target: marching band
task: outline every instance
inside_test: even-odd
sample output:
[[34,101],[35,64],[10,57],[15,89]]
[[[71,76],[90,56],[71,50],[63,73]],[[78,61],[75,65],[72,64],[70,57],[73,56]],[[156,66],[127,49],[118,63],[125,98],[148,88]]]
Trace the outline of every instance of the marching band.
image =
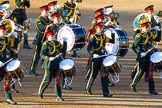
[[[43,92],[46,90],[53,77],[55,81],[54,87],[57,101],[64,101],[62,94],[62,89],[72,90],[71,84],[76,72],[75,64],[73,59],[65,56],[67,52],[73,51],[72,57],[79,57],[76,52],[86,46],[89,54],[86,67],[87,71],[85,76],[87,81],[85,89],[87,94],[92,95],[92,86],[99,72],[100,72],[102,92],[103,97],[110,97],[114,96],[109,91],[108,87],[113,87],[120,80],[119,75],[121,71],[121,65],[117,61],[121,57],[125,57],[128,51],[129,45],[129,39],[127,34],[121,26],[119,21],[120,17],[120,14],[115,12],[112,5],[97,9],[94,13],[94,18],[91,22],[90,28],[87,31],[82,25],[78,24],[78,20],[80,19],[81,15],[78,4],[82,2],[82,0],[67,0],[61,8],[58,4],[58,1],[53,1],[39,8],[41,13],[37,18],[35,22],[37,33],[33,41],[35,47],[29,73],[31,75],[38,76],[37,66],[40,59],[44,70],[44,76],[38,90],[38,97],[43,99]],[[4,91],[6,98],[6,102],[13,105],[18,104],[13,99],[11,90],[18,92],[15,87],[16,80],[21,85],[20,81],[24,76],[24,67],[20,63],[18,55],[20,51],[20,45],[23,35],[24,37],[24,48],[31,49],[28,43],[28,34],[30,23],[27,19],[25,7],[30,8],[30,0],[14,0],[17,6],[12,12],[9,8],[9,1],[3,1],[0,5],[0,81],[4,80]],[[135,53],[137,57],[136,59],[137,63],[131,73],[131,77],[132,81],[130,87],[133,92],[137,92],[136,86],[145,73],[145,80],[148,81],[149,93],[153,95],[158,95],[158,93],[155,89],[155,85],[153,77],[153,71],[159,71],[161,68],[155,59],[155,52],[157,57],[160,52],[157,48],[158,44],[161,40],[161,27],[159,18],[162,12],[159,12],[156,16],[154,13],[154,5],[149,5],[144,9],[146,13],[141,13],[134,19],[133,26],[134,27],[133,34],[133,40],[132,49]]]

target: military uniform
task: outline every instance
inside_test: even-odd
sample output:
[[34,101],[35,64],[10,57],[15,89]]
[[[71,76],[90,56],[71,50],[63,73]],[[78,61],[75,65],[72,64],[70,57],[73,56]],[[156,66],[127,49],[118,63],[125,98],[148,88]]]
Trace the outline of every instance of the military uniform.
[[[24,21],[27,20],[26,9],[25,11],[26,6],[28,8],[30,8],[30,0],[15,0],[15,3],[17,7],[13,12],[14,14],[15,12],[16,23],[24,27],[25,29],[26,30]],[[31,47],[29,47],[28,40],[28,34],[27,33],[23,33],[23,30],[21,34],[22,35],[24,36],[24,43],[23,47],[29,49],[31,49]]]
[[[55,93],[57,98],[55,99],[60,100],[62,101],[63,99],[62,98],[61,85],[59,71],[59,64],[62,59],[61,57],[53,58],[55,57],[61,52],[65,52],[66,50],[66,46],[67,48],[66,43],[64,46],[59,42],[55,40],[51,41],[48,40],[44,42],[42,46],[40,55],[44,62],[43,61],[42,68],[46,69],[45,70],[45,72],[44,77],[41,83],[39,88],[38,95],[39,97],[43,98],[43,94],[45,90],[51,81],[53,76],[55,80]],[[54,35],[54,32],[47,32],[46,36]],[[52,61],[51,59],[52,57]]]
[[[155,5],[150,5],[148,6],[144,9],[146,13],[149,13],[147,14],[151,17],[151,21],[150,22],[152,30],[151,29],[152,33],[154,33],[156,36],[156,40],[155,38],[154,43],[162,41],[161,40],[161,29],[160,31],[161,27],[160,20],[158,16],[154,15],[153,11],[154,13],[154,8],[153,10],[154,6]],[[138,62],[137,64],[134,68],[131,73],[131,78],[134,78],[135,74],[136,74],[137,70],[139,67],[138,66]],[[133,32],[133,37],[134,37],[139,33],[142,31],[139,29]],[[147,72],[145,75],[145,81],[147,81]]]
[[[92,27],[97,23],[101,23],[99,22],[105,23],[104,20],[104,16],[102,14],[97,16],[96,15],[95,19],[94,19],[92,24],[91,25]],[[90,64],[92,57],[91,59],[91,55],[88,59],[87,68],[86,79],[88,80],[90,76],[91,72],[91,71],[90,68],[91,70],[90,66],[91,62]],[[94,34],[94,30],[91,28],[90,30],[89,28],[90,32],[88,32],[88,34],[87,41],[89,39],[91,34]],[[108,77],[108,86],[110,86],[110,87],[115,85],[112,83],[111,82],[109,79]],[[95,13],[96,13],[96,12],[95,11]]]
[[[137,56],[136,60],[139,64],[139,69],[134,78],[131,84],[131,87],[132,91],[136,92],[136,86],[137,84],[140,80],[144,73],[145,72],[147,72],[148,81],[149,89],[149,93],[155,95],[159,94],[155,91],[155,87],[153,78],[152,67],[152,63],[150,61],[150,57],[154,52],[154,50],[152,50],[147,53],[144,52],[146,52],[151,48],[153,47],[152,43],[156,38],[156,36],[151,32],[147,31],[147,32],[138,33],[135,38],[132,46],[133,51],[137,54]],[[150,25],[146,23],[140,25],[143,25],[143,27],[147,27]]]
[[[70,18],[76,18],[74,20],[75,24],[78,20],[78,19],[81,15],[80,11],[79,10],[77,6],[76,8],[76,4],[73,2],[71,3],[67,1],[67,2],[64,3],[62,8],[64,9],[62,10],[67,10],[68,13],[67,16],[65,16],[64,20],[65,18],[64,22],[68,24],[71,24],[73,21],[71,23]],[[77,10],[79,13],[76,13]],[[74,12],[75,12],[75,13],[74,14]],[[75,22],[75,20],[76,20],[76,21]]]
[[[1,64],[0,69],[0,75],[1,73],[0,77],[0,81],[4,79],[4,91],[6,99],[7,99],[6,102],[10,104],[17,104],[17,102],[13,101],[11,93],[10,83],[11,79],[10,81],[10,76],[8,72],[6,72],[6,68],[5,70],[6,64],[3,64],[6,62],[11,59],[10,53],[8,49],[9,48],[7,38],[3,36],[1,36],[0,39],[0,63],[1,61],[0,66]],[[5,25],[0,25],[0,31],[1,33],[2,31],[1,32],[2,28],[3,30],[7,30],[6,29]]]
[[[114,43],[114,38],[116,37],[112,36],[112,39],[107,38],[106,35],[105,35],[102,33],[95,32],[95,34],[92,34],[89,39],[89,42],[87,48],[88,53],[93,57],[91,61],[91,73],[90,78],[89,78],[86,86],[86,90],[88,94],[92,95],[91,88],[95,79],[97,76],[98,72],[101,68],[101,65],[104,58],[102,57],[96,58],[93,56],[97,54],[99,56],[105,55],[104,49],[105,43],[106,42]],[[105,72],[100,71],[101,78],[101,82],[103,95],[105,97],[110,97],[113,95],[109,93],[108,86],[107,87],[108,83],[108,74],[103,73]],[[95,23],[94,28],[95,30],[99,28],[102,29],[99,27],[103,27],[103,24],[101,22],[96,24]]]
[[[29,74],[37,75],[36,72],[36,68],[38,64],[40,57],[40,53],[43,40],[44,42],[43,38],[45,30],[47,25],[51,24],[51,22],[48,17],[44,16],[38,16],[40,17],[36,18],[36,25],[37,33],[35,38],[33,42],[33,43],[35,46],[34,54],[33,57],[31,65]],[[47,5],[40,7],[41,11],[47,11],[48,9]]]

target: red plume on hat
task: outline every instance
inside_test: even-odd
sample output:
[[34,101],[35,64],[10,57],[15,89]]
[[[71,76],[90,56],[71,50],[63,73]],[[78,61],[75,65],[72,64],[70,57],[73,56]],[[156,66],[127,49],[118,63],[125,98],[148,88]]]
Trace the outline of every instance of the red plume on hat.
[[51,7],[57,5],[57,2],[59,1],[55,1],[51,2],[47,5]]
[[41,11],[46,10],[48,10],[48,5],[43,5],[45,6],[41,6],[40,9]]
[[6,26],[3,24],[1,25],[0,26],[0,30],[3,30],[1,29],[6,30]]
[[104,16],[103,15],[99,15],[95,17],[96,22],[97,21],[101,19],[104,19]]
[[151,10],[152,12],[154,5],[150,5],[148,6],[144,9],[146,12],[147,12]]
[[92,27],[95,29],[99,28],[97,27],[102,27],[103,25],[103,23],[101,22],[97,23]]
[[60,17],[60,14],[57,12],[51,15],[52,19],[54,19],[56,17]]
[[45,34],[46,38],[51,35],[54,35],[54,32],[52,31],[47,31]]

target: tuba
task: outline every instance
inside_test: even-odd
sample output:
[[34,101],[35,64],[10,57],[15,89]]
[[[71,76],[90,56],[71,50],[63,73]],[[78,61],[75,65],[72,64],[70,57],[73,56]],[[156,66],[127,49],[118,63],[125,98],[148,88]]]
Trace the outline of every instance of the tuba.
[[14,22],[12,20],[8,19],[3,19],[5,20],[0,21],[0,25],[2,25],[2,24],[6,26],[6,37],[10,36],[12,33],[13,31],[14,33],[15,26]]
[[143,19],[146,19],[147,18],[150,23],[151,21],[151,17],[146,13],[142,13],[138,15],[137,15],[133,21],[133,26],[135,30],[140,29],[141,16],[142,17],[146,17]]

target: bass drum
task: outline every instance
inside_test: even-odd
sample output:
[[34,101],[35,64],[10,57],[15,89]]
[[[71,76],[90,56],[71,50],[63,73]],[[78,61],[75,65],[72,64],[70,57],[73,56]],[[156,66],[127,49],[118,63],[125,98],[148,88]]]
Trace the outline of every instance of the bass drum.
[[80,49],[84,47],[85,46],[86,36],[86,30],[80,25],[76,24],[72,24],[70,25],[66,25],[60,28],[57,35],[57,40],[61,42],[62,43],[63,43],[63,39],[66,38],[67,40],[67,52],[72,50],[75,49]]
[[114,44],[110,43],[106,43],[106,46],[105,47],[108,54],[112,54],[117,56],[124,57],[128,51],[129,45],[129,40],[127,34],[124,30],[120,29],[115,29],[117,30],[111,29],[107,29],[104,34],[109,38],[111,38],[111,33],[115,33],[115,42]]

